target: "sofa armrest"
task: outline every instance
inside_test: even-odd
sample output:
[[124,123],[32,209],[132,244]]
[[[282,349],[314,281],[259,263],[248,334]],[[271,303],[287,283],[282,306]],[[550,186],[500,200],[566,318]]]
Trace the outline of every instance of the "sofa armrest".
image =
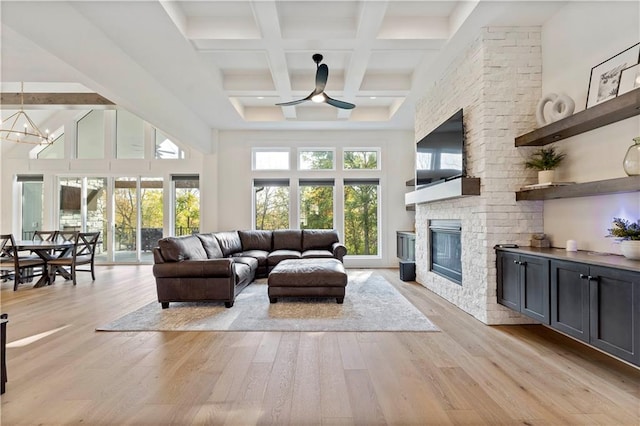
[[158,264],[165,263],[165,261],[160,251],[159,247],[154,247],[153,250],[154,264]]
[[343,262],[343,257],[347,254],[347,250],[345,245],[339,242],[336,242],[332,244],[332,250],[334,258],[335,258]]
[[154,264],[153,269],[153,275],[157,278],[218,278],[233,277],[232,260],[227,258],[223,259],[193,260],[188,260],[176,262],[169,262]]

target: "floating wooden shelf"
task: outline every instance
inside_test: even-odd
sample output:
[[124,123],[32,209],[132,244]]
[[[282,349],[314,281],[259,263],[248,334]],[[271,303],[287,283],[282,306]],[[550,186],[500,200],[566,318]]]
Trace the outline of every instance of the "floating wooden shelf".
[[586,132],[600,127],[620,121],[640,114],[640,89],[634,89],[634,90],[604,102],[565,118],[520,136],[515,139],[515,146],[542,146]]
[[619,193],[640,192],[640,176],[632,176],[591,182],[579,183],[571,185],[551,187],[545,188],[521,191],[516,192],[516,201],[533,200],[544,200],[566,198],[576,198],[581,197]]

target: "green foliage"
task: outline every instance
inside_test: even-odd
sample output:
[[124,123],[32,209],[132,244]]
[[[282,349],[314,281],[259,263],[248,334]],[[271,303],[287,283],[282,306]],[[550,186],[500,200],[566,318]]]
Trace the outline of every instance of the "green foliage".
[[259,230],[264,230],[285,229],[289,228],[289,187],[278,186],[255,187],[255,228]]
[[377,185],[347,185],[344,189],[344,195],[345,245],[349,254],[356,255],[373,255],[377,254],[378,221],[377,214],[378,200]]
[[613,218],[612,228],[608,229],[609,233],[608,237],[614,237],[623,240],[640,240],[640,219],[636,222],[632,222],[621,218]]
[[200,221],[200,196],[198,188],[181,188],[176,190],[175,223],[176,229],[180,228],[195,229],[199,229]]
[[301,218],[300,229],[333,229],[333,186],[302,186],[300,192],[300,212]]
[[377,169],[377,151],[345,151],[344,156],[344,169]]
[[533,169],[541,171],[546,170],[553,170],[559,166],[566,156],[566,154],[556,152],[554,147],[547,148],[541,148],[533,153],[529,160],[527,160],[524,164],[526,168]]

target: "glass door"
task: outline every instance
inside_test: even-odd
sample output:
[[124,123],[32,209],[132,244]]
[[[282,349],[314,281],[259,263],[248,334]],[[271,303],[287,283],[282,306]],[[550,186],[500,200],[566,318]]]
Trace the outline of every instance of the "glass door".
[[138,261],[137,236],[139,209],[137,190],[138,177],[120,177],[115,179],[114,186],[114,241],[113,252],[115,262],[129,263]]
[[31,239],[36,230],[42,230],[43,216],[43,187],[42,176],[18,176],[18,182],[22,184],[21,193],[21,217],[22,231],[21,236],[15,236],[19,239]]
[[157,246],[158,241],[163,235],[163,178],[141,178],[140,191],[140,206],[141,216],[140,231],[141,255],[140,260],[143,262],[153,262],[153,256],[152,249]]
[[86,207],[87,211],[86,218],[86,226],[85,228],[87,232],[100,232],[100,239],[96,249],[96,262],[104,262],[108,260],[107,255],[107,243],[108,239],[107,228],[107,178],[87,178],[86,189]]

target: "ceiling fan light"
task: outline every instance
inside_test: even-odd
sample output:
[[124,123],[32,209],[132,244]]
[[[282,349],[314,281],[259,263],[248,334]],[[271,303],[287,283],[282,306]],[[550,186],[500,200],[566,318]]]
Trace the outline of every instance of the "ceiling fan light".
[[311,97],[312,102],[319,103],[321,103],[325,101],[325,97],[324,93],[320,93]]

